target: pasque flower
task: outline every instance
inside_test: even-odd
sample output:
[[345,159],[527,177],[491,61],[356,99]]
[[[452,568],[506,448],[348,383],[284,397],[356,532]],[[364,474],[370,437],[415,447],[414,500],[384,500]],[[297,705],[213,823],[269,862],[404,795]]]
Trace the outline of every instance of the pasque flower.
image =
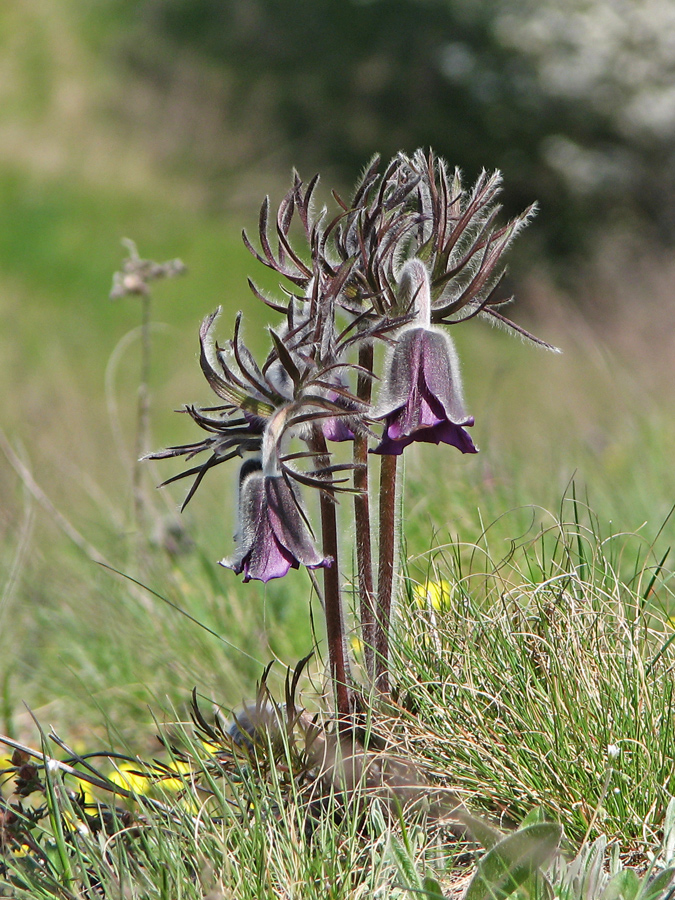
[[[324,569],[321,590],[330,668],[339,722],[348,725],[357,706],[345,651],[336,496],[353,492],[359,602],[366,666],[372,687],[388,692],[389,633],[395,585],[400,493],[397,489],[397,458],[412,441],[452,444],[465,454],[477,452],[466,428],[474,424],[464,407],[458,360],[447,327],[482,317],[531,342],[554,349],[501,314],[502,256],[533,213],[533,206],[503,226],[496,225],[501,175],[482,172],[472,189],[464,190],[459,172],[449,170],[445,162],[420,150],[411,155],[397,154],[380,174],[378,158],[367,167],[349,202],[334,194],[339,210],[335,216],[316,210],[312,202],[318,175],[305,185],[297,174],[274,216],[267,197],[259,210],[259,250],[244,236],[245,243],[256,259],[283,280],[283,297],[266,295],[250,281],[253,294],[281,318],[269,332],[272,345],[260,365],[243,341],[241,313],[236,317],[233,338],[221,347],[211,336],[215,315],[207,316],[200,331],[200,366],[220,404],[185,410],[206,433],[200,442],[181,444],[151,455],[157,458],[209,456],[166,482],[194,475],[187,502],[210,470],[232,458],[241,460],[235,554],[220,563],[249,580],[267,582],[301,566]],[[382,438],[372,452],[385,455],[380,464],[379,513],[376,525],[370,511],[369,451],[374,420],[384,423]],[[321,542],[318,547],[299,492],[317,491]],[[351,462],[333,458],[335,441],[353,441]],[[384,361],[377,350],[385,342],[390,349]],[[380,384],[379,396],[373,403],[373,388]]]
[[244,461],[240,471],[239,502],[239,526],[236,536],[238,550],[234,557],[220,561],[221,565],[234,570],[237,575],[243,573],[245,582],[255,579],[265,582],[286,575],[291,568],[297,569],[300,564],[313,568],[331,566],[332,559],[321,555],[315,545],[296,489],[279,467],[277,454],[279,434],[283,427],[286,412],[282,410],[269,422],[262,444],[262,459],[257,458]]
[[[321,424],[321,429],[326,440],[334,442],[344,442],[354,440],[355,436],[354,430],[350,426],[349,417],[342,415],[336,415],[325,418]],[[346,406],[351,407],[350,411],[357,412],[354,405],[345,400],[341,394],[334,390],[328,392],[327,399],[332,402]],[[339,379],[336,386],[342,390],[346,387],[342,379]]]
[[286,575],[291,568],[297,569],[301,563],[311,569],[330,565],[332,560],[321,555],[315,545],[305,521],[295,489],[285,479],[283,475],[273,476],[265,475],[256,461],[247,461],[242,467],[240,484],[238,546],[237,553],[230,559],[221,560],[220,564],[238,574],[243,573],[245,582],[255,579],[265,582]]
[[412,442],[446,443],[454,446],[464,453],[476,453],[477,449],[464,426],[473,426],[474,418],[466,414],[463,402],[458,360],[452,341],[446,331],[430,326],[430,293],[428,273],[423,263],[415,259],[406,264],[400,278],[401,300],[412,302],[416,310],[415,323],[402,332],[389,358],[376,418],[383,420],[385,425],[382,440],[373,453],[398,455]]

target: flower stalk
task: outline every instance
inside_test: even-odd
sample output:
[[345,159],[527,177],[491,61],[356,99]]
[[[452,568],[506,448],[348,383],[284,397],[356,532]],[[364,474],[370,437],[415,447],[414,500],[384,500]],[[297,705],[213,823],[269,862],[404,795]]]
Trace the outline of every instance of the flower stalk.
[[[335,495],[329,486],[320,492],[320,508],[323,556],[333,558],[333,564],[323,569],[324,606],[330,670],[338,718],[342,724],[348,723],[354,706],[346,656],[344,620],[340,584],[338,534]],[[318,454],[317,463],[324,466],[328,466],[329,458],[325,439],[320,429],[315,429],[311,442],[312,449]]]
[[396,455],[383,455],[381,459],[380,478],[379,533],[379,555],[375,639],[375,687],[382,694],[389,694],[390,687],[389,664],[389,644],[396,549],[396,511],[397,505],[396,488],[398,459]]
[[[368,436],[364,433],[358,433],[354,439],[353,458],[356,467],[354,471],[354,517],[361,631],[366,672],[369,679],[373,683],[375,676],[374,658],[376,629],[375,604],[376,600],[374,587],[369,487],[368,448]],[[372,392],[372,381],[367,373],[372,371],[374,359],[373,344],[368,342],[359,348],[359,366],[365,371],[357,377],[357,398],[366,405],[370,405]]]
[[142,458],[148,451],[150,424],[150,390],[149,386],[151,367],[151,293],[147,291],[141,295],[142,320],[141,325],[141,366],[137,397],[137,416],[134,455],[134,463],[132,473],[132,488],[134,512],[134,524],[138,535],[142,534],[147,529],[145,493],[143,489],[141,462]]
[[122,242],[129,252],[120,271],[115,272],[109,297],[113,301],[130,295],[139,297],[141,304],[141,321],[140,330],[141,348],[140,377],[137,393],[136,428],[132,472],[132,494],[135,532],[139,540],[148,529],[148,499],[143,487],[143,473],[141,462],[148,449],[150,433],[150,386],[151,364],[151,318],[152,298],[149,282],[160,279],[171,278],[185,273],[185,266],[178,258],[164,263],[157,263],[140,257],[135,242],[126,238]]

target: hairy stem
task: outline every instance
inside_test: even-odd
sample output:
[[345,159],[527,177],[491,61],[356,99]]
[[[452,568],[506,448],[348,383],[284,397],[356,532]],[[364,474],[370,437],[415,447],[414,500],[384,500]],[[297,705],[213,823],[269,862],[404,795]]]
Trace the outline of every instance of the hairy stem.
[[[331,566],[323,569],[325,615],[330,668],[334,691],[337,713],[342,724],[347,725],[352,711],[352,694],[349,684],[349,677],[344,638],[345,633],[340,586],[336,505],[333,491],[329,486],[320,492],[320,504],[323,554],[334,558]],[[311,449],[319,455],[316,460],[317,469],[330,464],[325,439],[320,430],[316,429],[311,441]]]
[[389,693],[389,639],[394,572],[396,533],[396,499],[397,455],[381,455],[379,518],[379,558],[377,600],[375,630],[375,685],[383,693]]
[[[364,434],[357,434],[354,441],[353,460],[357,467],[354,471],[354,486],[357,492],[354,498],[354,506],[361,628],[367,674],[370,680],[374,680],[375,614],[375,599],[373,579],[371,527],[370,518],[368,456],[368,436]],[[357,397],[366,403],[370,403],[372,392],[372,381],[367,375],[359,374],[357,384]],[[372,372],[374,354],[372,344],[361,345],[359,352],[359,366]]]
[[151,298],[149,293],[141,294],[142,312],[141,339],[141,367],[138,391],[137,417],[132,482],[135,526],[138,534],[145,532],[145,519],[146,505],[142,482],[141,457],[149,451],[150,400],[149,386],[151,359]]

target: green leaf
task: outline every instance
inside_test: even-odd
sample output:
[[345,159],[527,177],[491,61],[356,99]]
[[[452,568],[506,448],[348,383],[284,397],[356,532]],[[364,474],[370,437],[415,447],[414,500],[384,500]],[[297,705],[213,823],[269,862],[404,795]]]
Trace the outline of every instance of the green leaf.
[[551,823],[542,823],[529,826],[508,836],[487,853],[480,861],[475,874],[466,892],[465,900],[501,900],[509,896],[551,858],[558,846],[562,833],[562,827]]
[[640,888],[640,880],[637,874],[631,869],[625,869],[616,873],[608,882],[601,895],[601,900],[619,900],[620,897],[624,900],[635,900],[637,894]]
[[527,884],[528,890],[528,894],[531,900],[553,900],[555,893],[549,878],[539,869],[531,879],[531,889]]
[[675,876],[675,868],[670,868],[662,871],[651,880],[643,879],[642,887],[638,895],[638,900],[659,900],[664,897],[671,890]]
[[663,829],[664,835],[662,856],[666,864],[670,863],[675,856],[675,798],[671,798],[666,811]]
[[471,838],[482,845],[486,850],[490,850],[502,841],[504,837],[503,833],[483,819],[473,815],[463,810],[461,810],[455,814],[457,819],[466,829]]
[[399,872],[404,879],[407,887],[418,890],[422,890],[422,882],[413,862],[409,854],[398,839],[392,835],[390,841],[390,848]]
[[519,825],[519,831],[534,824],[546,823],[547,819],[545,811],[542,806],[537,806],[528,812]]
[[424,876],[422,888],[426,895],[431,900],[444,900],[444,896],[439,882],[431,876]]
[[604,882],[604,871],[607,843],[606,835],[601,835],[590,845],[584,845],[580,851],[575,862],[580,864],[580,879],[582,900],[595,900]]

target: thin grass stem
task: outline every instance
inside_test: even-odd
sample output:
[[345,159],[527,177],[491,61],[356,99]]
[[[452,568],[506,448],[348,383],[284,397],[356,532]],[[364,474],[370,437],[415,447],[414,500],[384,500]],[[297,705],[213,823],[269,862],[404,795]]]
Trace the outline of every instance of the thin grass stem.
[[140,296],[142,308],[141,339],[141,361],[140,378],[137,397],[137,417],[132,482],[134,509],[134,517],[137,534],[141,536],[145,531],[146,519],[146,503],[143,489],[141,459],[149,450],[150,406],[150,395],[149,386],[151,363],[151,296],[148,291]]

